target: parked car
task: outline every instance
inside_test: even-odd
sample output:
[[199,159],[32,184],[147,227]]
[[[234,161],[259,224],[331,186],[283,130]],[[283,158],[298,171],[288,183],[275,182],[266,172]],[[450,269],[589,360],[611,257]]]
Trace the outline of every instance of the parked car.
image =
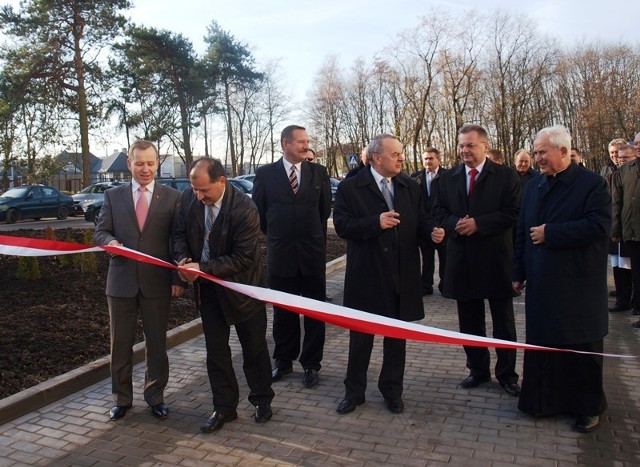
[[247,180],[253,183],[255,179],[256,175],[253,173],[249,174],[239,175],[234,179],[242,179]]
[[74,201],[75,213],[80,215],[84,214],[88,205],[92,204],[96,201],[104,199],[104,192],[108,189],[126,183],[119,181],[112,181],[108,182],[100,182],[87,187],[80,191],[79,193],[72,195]]
[[236,177],[228,179],[228,180],[233,186],[246,194],[251,197],[253,192],[253,182],[247,178],[242,178]]
[[55,217],[59,219],[66,219],[68,215],[74,213],[74,206],[73,199],[69,196],[60,192],[56,188],[44,185],[27,185],[19,187],[13,188],[0,195],[0,221],[5,221],[9,224],[14,223],[21,219],[33,218],[37,220],[48,217]]
[[339,182],[341,181],[338,178],[330,177],[331,191],[331,202],[332,206],[333,206],[335,202],[335,198]]
[[[104,194],[101,200],[99,199],[85,205],[84,217],[86,221],[97,224],[99,212],[102,207],[104,199]],[[156,182],[176,189],[182,191],[191,187],[190,179],[185,177],[183,178],[160,178],[156,179]],[[253,190],[253,183],[247,180],[228,178],[228,182],[241,191],[250,197]]]

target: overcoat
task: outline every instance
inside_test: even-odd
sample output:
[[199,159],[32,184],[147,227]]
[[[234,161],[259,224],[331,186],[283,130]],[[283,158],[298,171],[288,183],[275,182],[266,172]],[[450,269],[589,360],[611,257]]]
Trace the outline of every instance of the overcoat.
[[281,159],[276,162],[257,168],[254,183],[253,198],[260,215],[260,228],[267,237],[267,263],[269,274],[281,277],[310,276],[324,275],[326,266],[326,224],[331,211],[331,190],[327,170],[322,165],[303,161],[301,165],[301,183],[297,193],[293,192]]
[[[200,263],[204,237],[204,204],[197,199],[192,190],[188,189],[183,192],[178,217],[174,231],[174,255],[176,262],[187,257],[199,263],[201,271],[228,281],[257,286],[264,286],[264,275],[259,248],[260,233],[258,212],[252,200],[227,182],[221,207],[213,225],[208,239],[211,259],[206,263]],[[246,321],[258,313],[266,313],[265,303],[219,285],[215,284],[216,293],[227,324],[232,325]],[[196,288],[203,279],[197,279]]]
[[[533,179],[525,188],[517,230],[515,253],[513,263],[513,281],[526,282],[526,335],[528,343],[542,345],[567,345],[593,342],[601,339],[608,333],[607,288],[607,248],[611,224],[611,199],[605,178],[571,162],[568,168],[557,174],[555,184],[546,176],[540,175]],[[530,227],[545,224],[545,242],[540,245],[534,245],[529,235]]]
[[354,176],[342,181],[338,186],[333,217],[336,233],[347,241],[347,262],[344,286],[344,306],[407,321],[421,320],[424,316],[424,311],[421,290],[421,275],[418,242],[419,236],[429,240],[433,223],[423,207],[423,198],[420,187],[406,175],[400,174],[392,178],[394,189],[394,208],[400,215],[400,224],[392,229],[380,229],[380,214],[389,210],[368,165]]
[[[476,181],[475,187],[471,196],[467,196],[465,164],[460,164],[441,175],[432,210],[436,222],[445,229],[447,238],[445,279],[443,293],[445,297],[464,300],[487,298],[504,298],[512,296],[511,279],[511,266],[513,251],[513,235],[512,230],[516,225],[520,201],[521,187],[517,174],[513,169],[495,163],[487,158],[484,166]],[[458,221],[466,216],[474,218],[479,231],[470,236],[460,236],[454,231]]]

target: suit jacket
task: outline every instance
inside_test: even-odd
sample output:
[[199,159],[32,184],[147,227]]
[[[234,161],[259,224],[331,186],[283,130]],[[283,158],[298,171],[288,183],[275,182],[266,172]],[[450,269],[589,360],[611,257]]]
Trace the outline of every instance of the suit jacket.
[[267,235],[267,265],[270,274],[281,277],[308,276],[324,275],[326,268],[326,238],[327,220],[331,211],[331,189],[328,175],[325,166],[304,161],[301,165],[301,183],[298,191],[295,195],[290,185],[281,157],[277,162],[257,168],[254,184],[253,199],[259,211],[261,230]]
[[[516,173],[513,169],[493,162],[487,158],[483,169],[477,179],[472,195],[468,198],[466,188],[466,173],[464,164],[460,164],[441,176],[433,207],[433,215],[437,223],[445,229],[447,240],[444,292],[445,297],[459,299],[504,298],[512,296],[511,275],[511,266],[513,251],[513,237],[512,230],[516,223],[519,210],[521,187]],[[479,231],[470,236],[459,236],[454,230],[459,219],[468,216],[475,219]]]
[[[205,223],[204,204],[198,200],[192,190],[183,191],[174,231],[174,255],[176,262],[187,257],[199,263],[201,271],[228,281],[264,287],[264,275],[259,247],[260,232],[258,211],[250,198],[227,182],[221,207],[208,238],[211,259],[206,263],[200,262],[203,245]],[[245,322],[258,313],[266,311],[264,303],[216,284],[215,291],[226,320],[229,325]],[[195,286],[199,287],[202,279],[198,279]]]
[[[607,246],[611,223],[611,200],[605,179],[598,175],[573,163],[564,171],[559,173],[553,186],[549,185],[548,177],[540,175],[533,179],[525,188],[516,236],[516,247],[513,264],[513,281],[526,282],[526,334],[528,343],[543,345],[567,345],[593,342],[601,339],[608,333],[607,290]],[[545,244],[534,245],[529,235],[530,227],[545,224]]]
[[[180,192],[156,182],[146,221],[142,231],[138,226],[130,183],[112,188],[106,191],[104,201],[94,235],[95,245],[105,245],[115,239],[125,246],[170,262],[172,258],[170,251],[173,216],[178,207]],[[165,297],[171,295],[171,285],[180,283],[176,276],[170,269],[142,263],[128,259],[122,256],[114,256],[110,260],[106,289],[106,295],[117,297],[133,297],[140,291],[146,297]]]
[[424,206],[425,210],[430,213],[432,212],[433,202],[438,185],[440,181],[440,177],[448,171],[440,166],[435,177],[432,179],[431,184],[430,195],[427,191],[426,184],[426,169],[419,171],[414,178],[421,187],[424,197]]
[[[381,192],[370,170],[370,166],[366,166],[354,176],[341,182],[338,187],[333,217],[334,225],[338,235],[347,240],[347,261],[343,305],[377,314],[409,321],[421,320],[424,316],[421,286],[420,255],[418,248],[418,237],[430,238],[433,222],[423,206],[423,196],[417,183],[402,173],[393,178],[395,210],[400,213],[400,223],[396,228],[381,230],[379,216],[388,209]],[[399,301],[396,305],[396,295]]]

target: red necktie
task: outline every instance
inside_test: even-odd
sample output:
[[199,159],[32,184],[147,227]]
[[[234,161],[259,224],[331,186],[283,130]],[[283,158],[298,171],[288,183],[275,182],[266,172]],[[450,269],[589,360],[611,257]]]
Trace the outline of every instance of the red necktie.
[[474,168],[469,171],[470,177],[468,196],[470,196],[474,187],[476,181],[476,177],[478,173],[477,169]]
[[138,190],[140,194],[139,195],[135,208],[136,215],[138,223],[140,230],[142,230],[144,226],[148,212],[149,207],[147,199],[145,193],[147,190],[145,186],[140,186]]

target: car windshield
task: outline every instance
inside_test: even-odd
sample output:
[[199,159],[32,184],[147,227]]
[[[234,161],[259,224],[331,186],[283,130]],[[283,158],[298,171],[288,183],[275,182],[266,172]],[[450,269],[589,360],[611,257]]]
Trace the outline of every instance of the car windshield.
[[0,195],[0,197],[5,198],[20,198],[24,197],[29,189],[28,187],[20,187],[18,188],[13,188],[4,193],[5,194]]

